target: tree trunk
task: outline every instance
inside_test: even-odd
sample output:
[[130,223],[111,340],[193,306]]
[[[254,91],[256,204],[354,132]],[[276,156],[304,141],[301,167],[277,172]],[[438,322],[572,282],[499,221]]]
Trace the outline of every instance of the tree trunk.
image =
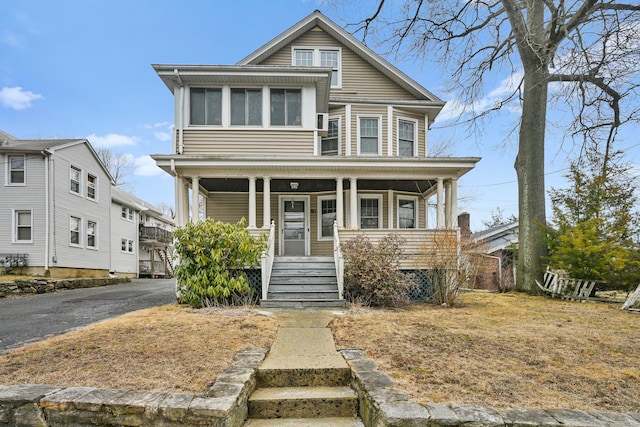
[[547,96],[548,81],[546,67],[529,67],[525,66],[522,119],[519,137],[519,149],[515,164],[518,180],[519,210],[519,237],[518,270],[516,289],[536,294],[538,289],[534,282],[543,275],[542,264],[547,251],[547,247],[544,236],[544,227],[546,223],[544,164],[544,154]]

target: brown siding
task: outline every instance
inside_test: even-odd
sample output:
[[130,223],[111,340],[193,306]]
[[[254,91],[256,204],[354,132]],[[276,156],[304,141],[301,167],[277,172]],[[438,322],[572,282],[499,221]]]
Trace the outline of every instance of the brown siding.
[[292,65],[291,55],[293,46],[326,47],[340,47],[342,51],[342,89],[332,89],[332,96],[402,99],[415,99],[414,97],[357,55],[325,32],[316,27],[264,60],[261,65]]
[[240,153],[245,156],[264,155],[266,148],[271,155],[290,156],[313,155],[314,147],[314,131],[275,131],[262,129],[258,130],[226,130],[218,129],[216,130],[184,130],[184,154],[223,155],[236,155]]

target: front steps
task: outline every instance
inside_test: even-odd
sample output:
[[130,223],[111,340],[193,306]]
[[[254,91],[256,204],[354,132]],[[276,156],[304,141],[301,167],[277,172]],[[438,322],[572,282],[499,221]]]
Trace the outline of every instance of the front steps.
[[344,307],[344,300],[339,299],[336,273],[333,257],[275,257],[274,261],[266,300],[261,300],[261,306],[265,308],[293,308],[316,307]]

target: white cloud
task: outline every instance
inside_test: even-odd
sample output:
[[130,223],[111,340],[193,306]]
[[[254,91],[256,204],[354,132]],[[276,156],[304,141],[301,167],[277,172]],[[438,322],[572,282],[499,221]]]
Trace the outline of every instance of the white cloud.
[[160,123],[149,124],[142,126],[146,129],[152,130],[155,138],[160,141],[169,141],[172,137],[172,124],[168,122],[158,122]]
[[31,107],[32,100],[43,99],[43,96],[39,94],[35,94],[30,91],[24,91],[22,87],[3,87],[0,91],[0,102],[3,106],[17,110],[22,110]]
[[146,155],[135,158],[133,162],[135,166],[134,174],[141,176],[154,176],[164,174],[163,170],[158,167],[153,159],[149,155]]
[[110,133],[104,136],[98,136],[94,134],[89,135],[87,138],[94,146],[99,147],[105,147],[109,148],[123,146],[130,146],[135,145],[139,142],[139,138],[131,136]]
[[2,34],[0,38],[1,43],[13,48],[22,48],[24,44],[24,41],[22,37],[10,31],[5,30]]
[[155,133],[154,131],[154,136],[159,140],[164,142],[170,140],[172,137],[171,133],[165,132],[156,131]]

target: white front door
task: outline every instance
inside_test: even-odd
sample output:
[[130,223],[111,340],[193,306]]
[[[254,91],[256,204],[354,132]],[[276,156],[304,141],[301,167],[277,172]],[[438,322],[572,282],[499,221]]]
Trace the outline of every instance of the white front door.
[[309,202],[309,197],[299,197],[281,196],[280,201],[280,234],[281,238],[280,243],[280,255],[289,256],[309,256],[309,212],[308,208]]

